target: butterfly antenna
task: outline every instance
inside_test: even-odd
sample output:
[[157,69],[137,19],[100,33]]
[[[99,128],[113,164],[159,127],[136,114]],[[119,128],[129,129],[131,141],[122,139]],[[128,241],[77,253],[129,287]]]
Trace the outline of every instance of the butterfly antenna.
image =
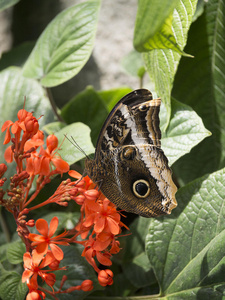
[[68,141],[76,148],[82,153],[84,154],[86,158],[90,159],[90,158],[85,152],[79,145],[71,135],[71,139],[68,138],[66,134],[65,137],[65,139],[66,137]]

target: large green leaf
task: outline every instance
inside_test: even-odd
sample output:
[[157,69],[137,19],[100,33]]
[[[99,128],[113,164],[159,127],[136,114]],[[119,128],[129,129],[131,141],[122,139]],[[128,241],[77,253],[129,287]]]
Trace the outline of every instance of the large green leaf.
[[[39,120],[40,128],[46,123],[53,120],[54,117],[49,101],[45,95],[45,91],[37,81],[33,79],[24,78],[22,75],[21,69],[16,67],[12,67],[0,72],[0,125],[1,127],[6,120],[10,120],[14,122],[17,120],[17,114],[19,110],[23,108],[24,104],[24,97],[26,97],[25,108],[27,111],[34,112],[34,116],[38,118],[43,115]],[[4,150],[10,145],[3,146],[3,142],[5,133],[0,132],[0,163],[4,163]],[[6,176],[8,179],[15,171],[15,164],[10,164],[7,171]]]
[[100,5],[100,0],[92,0],[70,7],[58,15],[47,27],[38,40],[36,45],[26,63],[23,72],[25,76],[32,78],[40,79],[43,86],[52,87],[58,85],[68,80],[76,75],[88,60],[92,51],[97,25],[98,13]]
[[108,90],[99,91],[97,92],[98,94],[102,99],[106,105],[108,110],[108,112],[110,112],[120,99],[126,95],[127,94],[133,91],[132,90],[130,87],[118,87],[120,88],[116,88]]
[[[154,270],[160,286],[161,296],[165,296],[171,299],[225,299],[221,297],[225,294],[225,271],[224,267],[225,259],[225,225],[224,221],[225,213],[224,201],[225,197],[225,189],[224,185],[225,177],[225,169],[222,170],[197,180],[180,189],[176,195],[178,206],[169,217],[164,217],[157,219],[152,219],[146,241],[146,245],[147,253]],[[211,298],[204,298],[208,289],[208,294],[214,296]],[[219,295],[219,298],[214,297]]]
[[134,220],[134,221],[130,227],[130,233],[132,234],[126,237],[126,243],[124,248],[122,244],[123,249],[121,255],[123,255],[123,260],[121,266],[125,275],[136,288],[140,288],[154,284],[156,280],[151,267],[148,259],[145,252],[145,238],[148,231],[149,224],[151,219],[141,217]]
[[0,11],[1,11],[9,7],[14,5],[20,1],[21,0],[0,0]]
[[74,122],[81,122],[87,124],[91,129],[91,136],[94,143],[95,144],[97,140],[100,130],[108,114],[106,106],[99,95],[97,93],[92,87],[88,87],[87,89],[80,93],[72,99],[62,108],[61,113],[62,116],[65,121],[70,124]]
[[[167,121],[166,125],[167,127],[170,117],[171,111],[171,107],[170,98],[172,86],[174,78],[181,55],[177,52],[173,50],[167,49],[155,49],[150,51],[143,56],[149,74],[151,78],[155,84],[156,90],[158,94],[163,100],[166,106],[167,112]],[[179,1],[174,10],[173,14],[172,29],[176,38],[177,45],[180,45],[182,51],[186,43],[188,30],[191,23],[192,17],[194,14],[197,0],[183,0]],[[191,60],[189,57],[189,61]]]
[[0,295],[1,299],[8,300],[14,299],[16,300],[20,300],[24,299],[28,289],[26,283],[22,283],[21,279],[21,275],[16,272],[12,271],[5,271],[1,264],[0,267]]
[[135,29],[134,34],[134,46],[139,52],[151,50],[155,48],[169,48],[168,45],[174,39],[175,45],[176,43],[175,38],[172,31],[172,13],[175,6],[178,2],[177,0],[163,0],[159,1],[149,0],[140,0],[138,3],[138,9],[136,19]]
[[126,55],[122,58],[121,65],[126,73],[135,77],[137,77],[142,78],[144,75],[146,71],[142,57],[142,54],[134,50],[132,50]]
[[172,94],[177,99],[191,106],[203,120],[205,126],[212,132],[212,136],[191,151],[191,153],[180,160],[175,165],[176,174],[181,178],[183,182],[188,182],[205,174],[217,170],[225,165],[225,130],[225,86],[224,82],[225,74],[225,17],[225,1],[211,0],[205,3],[205,12],[192,24],[189,34],[188,46],[184,49],[191,52],[196,57],[192,60],[182,59],[179,66],[177,74],[175,78]]
[[8,259],[10,263],[14,264],[18,264],[22,262],[23,260],[23,255],[26,251],[26,249],[24,243],[21,242],[23,241],[15,241],[17,242],[10,243],[8,244],[7,253],[6,251],[7,256],[7,260]]
[[[184,155],[190,152],[192,148],[201,142],[202,140],[211,135],[211,133],[205,128],[201,119],[192,108],[179,102],[172,98],[172,105],[171,120],[168,127],[165,132],[162,130],[162,148],[166,155],[169,161],[170,166],[177,160]],[[163,128],[166,121],[166,110],[164,105],[162,105],[160,122],[160,126]]]
[[[78,122],[77,123],[73,123],[63,128],[59,131],[55,133],[59,141],[59,145],[63,142],[62,147],[61,145],[59,153],[64,160],[70,165],[84,158],[85,158],[85,154],[88,155],[94,153],[95,149],[91,141],[90,134],[90,128],[86,125],[82,123]],[[69,139],[65,139],[65,136],[69,137],[67,138]],[[74,140],[76,144],[74,144],[73,140]],[[80,147],[82,151],[79,149]],[[78,147],[76,145],[77,143]]]

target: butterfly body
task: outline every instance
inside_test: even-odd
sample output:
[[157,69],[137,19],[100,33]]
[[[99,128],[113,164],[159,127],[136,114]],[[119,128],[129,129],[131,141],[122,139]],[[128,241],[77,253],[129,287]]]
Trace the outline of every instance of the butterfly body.
[[141,89],[133,92],[127,95],[118,102],[107,118],[103,126],[98,140],[94,160],[87,159],[85,164],[87,173],[94,182],[99,185],[102,192],[109,200],[122,209],[126,211],[138,214],[145,217],[153,217],[170,213],[172,209],[176,206],[175,192],[178,190],[172,180],[171,170],[168,166],[168,161],[162,150],[160,141],[161,135],[159,127],[159,111],[161,99],[152,99],[151,93],[147,90]]

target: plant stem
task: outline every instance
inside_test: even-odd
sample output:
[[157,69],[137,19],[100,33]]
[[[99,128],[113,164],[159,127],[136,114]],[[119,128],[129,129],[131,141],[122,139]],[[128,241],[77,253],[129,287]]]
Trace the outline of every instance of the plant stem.
[[46,88],[47,93],[50,103],[55,114],[57,118],[60,122],[64,122],[64,121],[60,115],[58,113],[57,108],[53,99],[53,97],[50,89],[48,88]]

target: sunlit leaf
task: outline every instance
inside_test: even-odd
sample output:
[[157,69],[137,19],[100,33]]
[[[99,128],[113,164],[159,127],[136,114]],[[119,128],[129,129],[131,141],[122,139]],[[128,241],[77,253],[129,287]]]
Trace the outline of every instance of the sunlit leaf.
[[178,207],[174,209],[171,215],[157,219],[152,219],[147,237],[147,253],[160,285],[161,295],[173,299],[183,299],[184,295],[192,295],[190,299],[205,299],[206,291],[211,295],[210,299],[223,299],[225,283],[224,279],[225,275],[224,265],[225,261],[224,251],[225,247],[225,223],[222,221],[225,216],[224,200],[225,196],[225,189],[224,185],[225,175],[225,169],[199,179],[180,189],[176,195]]
[[94,0],[92,1],[88,1],[72,6],[62,12],[49,24],[40,37],[37,42],[36,45],[26,63],[23,70],[23,74],[28,77],[39,79],[44,86],[51,87],[58,85],[70,79],[78,73],[87,61],[91,54],[93,46],[97,26],[98,14],[100,4],[100,0]]
[[171,37],[173,38],[175,43],[176,43],[172,30],[172,14],[174,9],[178,2],[177,0],[163,0],[159,1],[147,0],[140,0],[138,3],[138,9],[136,19],[135,29],[134,36],[134,46],[137,50],[141,52],[150,50],[156,48],[161,48],[163,43],[167,42],[167,47],[169,41],[171,44]]
[[[170,119],[171,111],[171,104],[170,97],[174,78],[181,55],[177,52],[173,50],[169,49],[155,49],[144,54],[144,60],[150,77],[155,84],[156,91],[163,100],[166,106],[167,112],[167,120],[166,124],[167,127]],[[178,2],[175,8],[173,13],[172,28],[177,43],[180,47],[182,51],[186,43],[188,30],[190,25],[196,8],[197,0],[183,0]],[[194,53],[186,51],[184,52],[193,54]],[[189,61],[194,58],[188,58]]]
[[[202,140],[211,135],[211,133],[205,128],[201,119],[190,107],[179,102],[172,98],[172,105],[171,120],[168,127],[166,131],[162,131],[162,148],[166,155],[169,161],[170,166],[177,160],[184,155],[190,152],[192,148],[201,142]],[[160,124],[162,128],[166,122],[166,115],[165,106],[162,104]]]
[[192,25],[189,32],[189,38],[186,51],[193,53],[195,57],[193,60],[182,59],[179,66],[177,74],[175,78],[172,94],[176,99],[189,105],[195,110],[202,119],[206,128],[212,132],[212,136],[191,151],[192,152],[180,160],[174,165],[177,176],[181,179],[181,182],[186,183],[205,174],[215,171],[225,166],[225,105],[225,44],[225,20],[224,16],[225,10],[225,6],[224,1],[212,0],[205,4],[205,11]]

